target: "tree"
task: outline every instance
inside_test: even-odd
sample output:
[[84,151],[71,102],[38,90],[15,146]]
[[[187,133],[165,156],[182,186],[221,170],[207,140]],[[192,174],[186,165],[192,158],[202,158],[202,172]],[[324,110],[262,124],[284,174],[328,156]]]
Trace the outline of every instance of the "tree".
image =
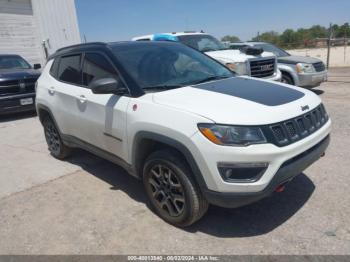
[[[268,31],[263,33],[259,36],[252,38],[252,41],[260,41],[269,42],[274,44],[283,48],[302,48],[306,46],[310,40],[317,38],[328,38],[329,34],[329,28],[319,25],[315,25],[309,28],[300,28],[295,31],[292,29],[287,29],[281,34],[274,31]],[[350,38],[350,27],[349,23],[345,23],[342,25],[338,25],[336,24],[332,25],[333,37],[340,38],[345,37]]]
[[277,32],[273,31],[268,31],[270,32],[265,32],[262,34],[253,38],[252,37],[252,41],[259,41],[268,42],[277,45],[279,45],[280,40],[279,38],[279,34]]
[[221,41],[226,42],[232,42],[230,43],[235,42],[240,42],[240,41],[239,37],[232,35],[227,35],[223,37],[222,36]]
[[344,24],[336,28],[333,25],[333,30],[334,34],[332,34],[336,37],[345,37],[349,38],[350,36],[350,27],[349,23],[344,23]]
[[281,35],[280,38],[281,46],[288,48],[293,48],[298,47],[301,43],[298,42],[298,40],[299,40],[297,35],[299,35],[294,30],[290,29],[286,29]]
[[313,38],[324,38],[328,37],[328,29],[322,26],[318,25],[316,25],[312,26],[312,27],[308,29],[310,33],[310,37]]

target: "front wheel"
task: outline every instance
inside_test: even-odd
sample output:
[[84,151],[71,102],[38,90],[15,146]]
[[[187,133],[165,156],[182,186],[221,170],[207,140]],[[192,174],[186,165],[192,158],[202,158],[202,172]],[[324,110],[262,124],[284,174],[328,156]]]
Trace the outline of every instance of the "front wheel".
[[294,82],[292,78],[288,75],[283,73],[282,76],[281,82],[284,83],[292,85],[294,85]]
[[146,192],[152,206],[158,215],[166,221],[171,224],[182,227],[189,226],[201,218],[206,212],[208,208],[208,203],[201,193],[192,176],[192,174],[187,164],[177,152],[172,150],[161,150],[151,154],[145,162],[143,174],[143,181]]

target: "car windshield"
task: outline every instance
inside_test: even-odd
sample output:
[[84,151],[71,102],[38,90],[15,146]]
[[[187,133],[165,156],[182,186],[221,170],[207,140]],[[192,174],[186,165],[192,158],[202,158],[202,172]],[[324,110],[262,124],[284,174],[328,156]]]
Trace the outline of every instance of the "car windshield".
[[139,86],[145,90],[164,89],[178,88],[183,86],[196,84],[218,79],[226,78],[235,76],[232,72],[222,65],[197,51],[182,44],[170,42],[135,42],[131,44],[119,44],[112,46],[112,51],[123,67],[128,73],[135,80]]
[[31,67],[24,59],[18,56],[0,56],[0,69],[30,69]]
[[216,51],[220,50],[224,50],[228,49],[224,44],[219,41],[215,38],[209,35],[197,34],[199,35],[186,35],[178,36],[179,41],[184,44],[198,50],[202,52]]
[[271,44],[255,44],[254,47],[261,48],[265,51],[267,52],[271,52],[278,57],[283,57],[290,56],[290,54],[283,50]]

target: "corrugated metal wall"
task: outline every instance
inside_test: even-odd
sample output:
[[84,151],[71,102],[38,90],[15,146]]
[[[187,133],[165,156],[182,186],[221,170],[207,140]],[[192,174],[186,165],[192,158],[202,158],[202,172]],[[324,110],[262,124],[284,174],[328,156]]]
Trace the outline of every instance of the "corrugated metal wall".
[[37,63],[45,64],[45,55],[42,43],[44,42],[50,55],[60,48],[69,45],[76,44],[81,42],[76,13],[74,0],[0,0],[0,53],[20,54],[32,64]]
[[30,0],[0,0],[0,53],[5,54],[18,54],[22,56],[31,63],[37,63],[42,62],[41,46],[38,40],[38,33],[35,19],[34,19]]
[[38,24],[38,28],[41,41],[46,41],[46,46],[48,49],[49,55],[53,53],[59,48],[70,45],[76,44],[81,42],[74,0],[32,0],[33,10],[34,16]]

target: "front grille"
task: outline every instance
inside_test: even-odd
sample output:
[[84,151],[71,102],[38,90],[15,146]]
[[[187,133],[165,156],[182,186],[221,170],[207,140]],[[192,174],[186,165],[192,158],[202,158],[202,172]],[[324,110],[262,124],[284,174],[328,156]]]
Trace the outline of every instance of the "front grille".
[[258,60],[250,61],[250,66],[251,76],[254,77],[262,78],[266,77],[271,76],[274,74],[275,70],[275,59],[266,59],[262,60]]
[[[27,79],[19,80],[1,81],[0,84],[0,96],[6,96],[20,94],[31,93],[35,92],[35,83],[37,80],[37,78],[31,78]],[[22,85],[19,83],[23,83]]]
[[323,105],[323,103],[313,110],[305,114],[289,120],[268,126],[264,128],[264,132],[267,137],[269,141],[276,145],[281,146],[285,146],[291,144],[304,138],[310,135],[322,127],[328,120],[328,115]]
[[321,72],[325,71],[326,67],[325,69],[325,66],[323,62],[316,62],[318,63],[313,63],[314,69],[315,67],[316,72]]

